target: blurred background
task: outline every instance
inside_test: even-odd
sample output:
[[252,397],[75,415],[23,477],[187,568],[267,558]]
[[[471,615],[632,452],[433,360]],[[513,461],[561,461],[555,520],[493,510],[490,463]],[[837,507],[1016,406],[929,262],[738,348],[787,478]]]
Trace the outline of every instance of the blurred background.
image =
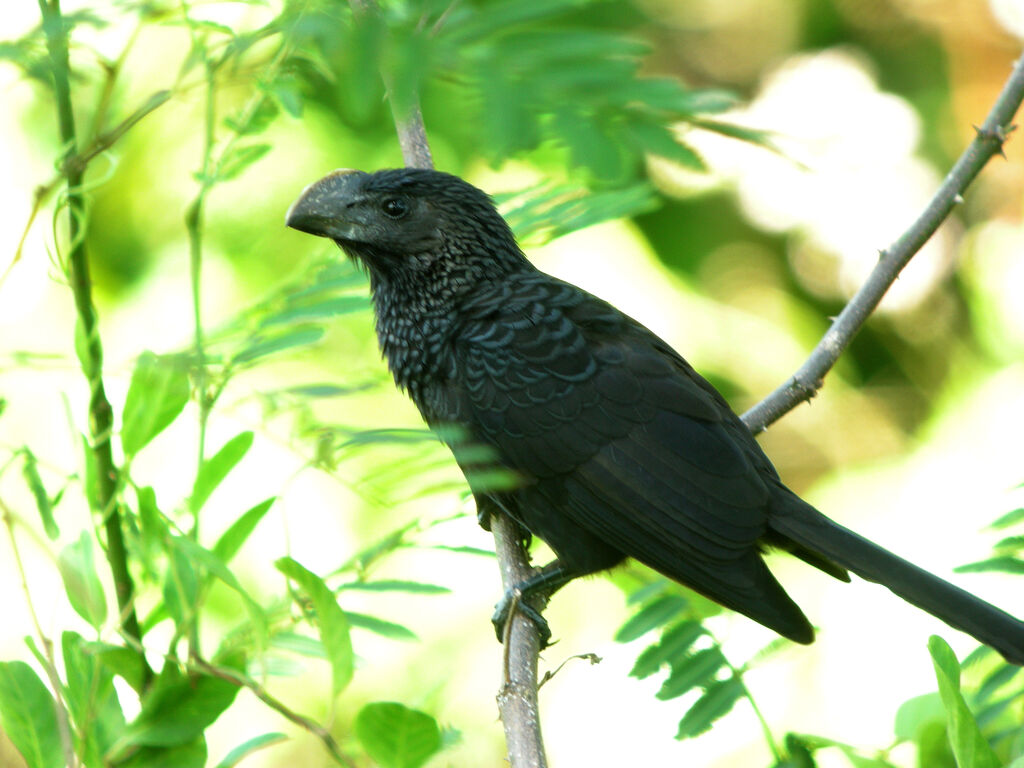
[[[663,336],[743,412],[792,374],[889,244],[913,221],[983,120],[1022,49],[1024,3],[1019,0],[637,0],[585,3],[546,24],[580,23],[642,43],[641,72],[739,96],[714,119],[767,133],[771,150],[681,120],[677,136],[703,159],[705,169],[651,152],[601,165],[601,141],[560,140],[556,130],[518,144],[482,93],[501,100],[500,79],[514,93],[517,63],[529,63],[529,50],[456,38],[420,52],[425,73],[417,80],[437,168],[464,176],[505,202],[549,180],[605,192],[647,180],[655,191],[628,217],[608,220],[554,239],[542,227],[523,227],[525,249],[539,267],[607,299]],[[211,452],[245,428],[256,432],[254,446],[205,507],[203,529],[212,539],[245,509],[273,495],[278,499],[232,566],[260,603],[284,591],[284,580],[269,564],[286,553],[316,573],[328,573],[385,535],[414,522],[414,542],[374,564],[374,578],[427,581],[452,590],[435,596],[346,591],[340,605],[402,624],[420,639],[353,630],[358,666],[353,685],[331,705],[322,661],[293,659],[266,683],[295,709],[343,725],[359,702],[376,698],[425,709],[461,735],[429,765],[500,765],[504,752],[494,704],[502,656],[487,619],[500,588],[494,559],[433,546],[490,548],[452,460],[430,440],[372,441],[366,430],[420,429],[416,410],[391,385],[377,351],[368,303],[330,320],[317,343],[274,356],[231,377],[208,423]],[[998,574],[952,574],[953,567],[988,557],[996,537],[985,525],[1024,501],[1024,224],[1024,146],[1016,135],[970,189],[963,203],[913,261],[812,402],[797,408],[760,438],[786,482],[830,517],[1018,615],[1024,614],[1021,580]],[[80,132],[99,136],[164,88],[171,97],[89,164],[87,236],[110,398],[119,413],[136,358],[144,351],[178,353],[193,344],[187,209],[199,192],[208,104],[202,67],[189,59],[197,35],[263,28],[282,13],[282,3],[189,3],[189,26],[172,6],[125,4],[65,3],[64,12],[78,15],[71,58]],[[59,262],[67,242],[55,192],[30,225],[35,190],[53,181],[60,148],[51,92],[23,64],[42,53],[18,44],[40,24],[34,3],[8,3],[2,13],[0,72],[0,498],[13,516],[32,599],[44,632],[91,631],[72,611],[52,561],[58,548],[92,526],[85,502],[70,491],[57,507],[62,540],[50,543],[40,533],[31,495],[9,457],[28,444],[51,491],[77,488],[89,393],[74,356],[75,308]],[[379,78],[359,60],[357,46],[314,25],[295,32],[294,69],[275,81],[279,106],[260,133],[258,158],[211,188],[205,202],[200,306],[210,338],[232,340],[251,313],[337,256],[332,245],[283,228],[284,212],[303,187],[336,167],[391,168],[402,162]],[[812,648],[786,647],[745,678],[771,730],[832,737],[870,752],[893,744],[895,712],[907,699],[936,689],[926,638],[939,632],[963,655],[973,642],[870,584],[843,585],[780,556],[770,564],[821,633]],[[547,614],[558,642],[543,654],[542,671],[584,652],[603,657],[598,666],[572,660],[541,691],[543,725],[552,765],[769,765],[772,758],[747,702],[697,740],[672,739],[683,705],[654,699],[658,681],[627,676],[644,641],[620,645],[611,638],[630,612],[617,582],[628,574],[573,583],[555,597]],[[327,765],[320,744],[244,692],[209,732],[211,766],[246,733],[281,729],[295,738],[247,759],[251,766]],[[154,488],[166,514],[183,516],[196,462],[197,419],[191,406],[131,464],[134,481]],[[8,537],[0,538],[0,659],[32,659],[22,639],[34,630]],[[267,36],[251,42],[251,56],[216,71],[218,117],[243,109],[276,55]],[[728,651],[742,660],[772,640],[771,633],[741,617],[717,615],[707,622]],[[214,590],[204,631],[216,639],[242,615],[232,592]],[[917,754],[908,743],[888,755],[895,765],[915,766]],[[417,3],[383,3],[394,16],[416,15]],[[839,750],[823,750],[819,765],[849,765]],[[153,648],[173,634],[166,622],[150,630]],[[359,273],[347,272],[353,297],[367,295]]]

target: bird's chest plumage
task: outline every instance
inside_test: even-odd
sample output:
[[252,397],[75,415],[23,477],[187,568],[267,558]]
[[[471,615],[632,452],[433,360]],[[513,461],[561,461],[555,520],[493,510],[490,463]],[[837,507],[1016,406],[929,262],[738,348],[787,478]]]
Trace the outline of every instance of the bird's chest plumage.
[[412,312],[408,306],[402,306],[400,311],[393,301],[377,301],[377,333],[380,346],[397,385],[406,391],[422,410],[423,394],[425,390],[450,374],[453,359],[449,341],[451,334],[452,322],[449,312],[428,302],[424,302]]

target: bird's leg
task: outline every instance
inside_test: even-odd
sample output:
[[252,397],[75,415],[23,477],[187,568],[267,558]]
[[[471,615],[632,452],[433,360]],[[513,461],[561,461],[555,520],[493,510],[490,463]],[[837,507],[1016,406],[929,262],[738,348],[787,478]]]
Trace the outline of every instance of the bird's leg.
[[503,641],[505,626],[512,617],[513,607],[536,624],[540,632],[540,644],[542,649],[547,646],[551,636],[550,627],[539,611],[532,607],[528,601],[533,595],[544,594],[547,598],[578,575],[557,559],[542,568],[536,574],[508,588],[498,603],[492,616],[492,622],[499,642]]

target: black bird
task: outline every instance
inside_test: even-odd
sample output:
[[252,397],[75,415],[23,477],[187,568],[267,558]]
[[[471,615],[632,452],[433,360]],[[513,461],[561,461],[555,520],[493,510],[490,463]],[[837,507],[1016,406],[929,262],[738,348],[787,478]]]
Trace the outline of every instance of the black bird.
[[[397,385],[411,396],[426,421],[451,447],[474,492],[482,525],[497,507],[554,549],[558,559],[520,587],[524,593],[561,586],[572,578],[610,568],[632,558],[799,643],[813,642],[812,625],[765,566],[763,548],[778,547],[847,582],[847,570],[885,586],[902,598],[999,651],[1008,661],[1024,665],[1024,622],[913,565],[830,520],[787,488],[753,437],[719,392],[662,339],[606,302],[532,267],[487,195],[458,177],[430,170],[402,169],[374,173],[339,169],[308,187],[287,212],[287,226],[331,239],[368,270],[380,345]],[[511,487],[488,485],[481,446],[490,449],[491,463],[514,474],[518,481]]]

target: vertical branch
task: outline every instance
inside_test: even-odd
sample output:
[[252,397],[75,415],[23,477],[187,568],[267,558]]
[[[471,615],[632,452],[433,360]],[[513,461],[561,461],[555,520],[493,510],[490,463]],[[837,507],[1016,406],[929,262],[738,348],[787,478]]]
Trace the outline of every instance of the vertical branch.
[[[512,768],[545,768],[547,764],[540,726],[537,671],[540,648],[540,634],[537,625],[514,610],[506,630],[502,685],[497,697],[499,712],[504,727],[509,762]],[[496,509],[491,516],[491,527],[504,588],[509,588],[525,580],[534,572],[522,543],[519,525]],[[418,100],[413,97],[406,112],[400,115],[392,100],[392,113],[404,160],[407,166],[430,169],[433,163]],[[356,19],[377,11],[375,0],[350,0]],[[382,75],[387,91],[391,92],[390,77],[385,71]]]
[[[409,167],[429,169],[434,167],[432,156],[427,139],[421,111],[418,103],[411,105],[407,113],[404,117],[400,115],[392,101],[392,112],[405,165]],[[390,93],[391,87],[388,79],[384,79],[386,88]]]
[[[519,611],[513,610],[506,626],[503,680],[497,696],[498,707],[505,734],[509,762],[512,768],[546,768],[547,763],[540,725],[538,691],[538,660],[540,649],[540,635],[537,625]],[[536,571],[530,566],[527,552],[523,544],[519,525],[504,513],[496,512],[490,517],[503,587],[507,590],[529,578]]]
[[[406,110],[400,110],[391,96],[393,92],[393,82],[390,73],[382,71],[381,75],[387,92],[405,166],[426,169],[433,169],[434,165],[418,100],[414,95]],[[350,4],[357,19],[377,12],[376,0],[350,0]]]
[[[102,375],[103,355],[96,312],[92,300],[90,271],[85,241],[85,202],[81,191],[85,165],[74,161],[77,154],[77,136],[71,99],[70,72],[67,31],[58,0],[38,0],[51,63],[60,137],[64,145],[62,166],[67,185],[69,248],[67,272],[75,303],[79,328],[84,347],[80,352],[81,363],[90,389],[89,416],[90,446],[97,473],[97,504],[103,520],[106,538],[106,554],[113,576],[123,631],[137,645],[141,645],[141,632],[134,606],[134,585],[128,569],[122,526],[122,513],[118,501],[119,471],[112,457],[111,438],[113,426],[112,408],[106,396]],[[142,657],[143,677],[148,683],[152,673]]]

